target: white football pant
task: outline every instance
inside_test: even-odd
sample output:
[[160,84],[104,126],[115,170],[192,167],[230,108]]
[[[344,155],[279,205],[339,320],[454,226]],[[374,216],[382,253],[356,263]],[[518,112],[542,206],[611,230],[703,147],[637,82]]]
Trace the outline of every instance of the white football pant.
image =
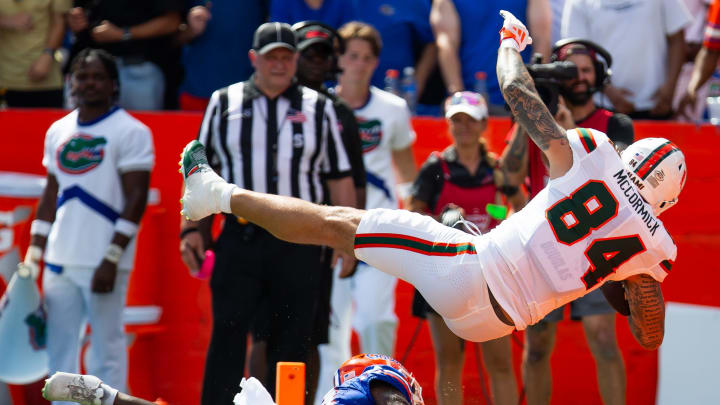
[[[128,366],[126,337],[122,320],[130,271],[118,269],[113,292],[106,294],[91,293],[90,287],[95,268],[85,267],[64,266],[61,274],[45,269],[43,280],[43,290],[45,306],[47,313],[47,350],[49,361],[49,376],[58,371],[73,373],[79,373],[79,359],[81,339],[88,321],[91,327],[90,346],[87,355],[87,374],[95,375],[108,385],[126,393]],[[54,401],[54,405],[72,405],[74,402],[62,402]]]

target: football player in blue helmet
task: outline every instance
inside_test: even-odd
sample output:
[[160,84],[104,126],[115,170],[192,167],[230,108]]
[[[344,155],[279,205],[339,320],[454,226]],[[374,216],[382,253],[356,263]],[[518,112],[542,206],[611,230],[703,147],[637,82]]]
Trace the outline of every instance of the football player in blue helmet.
[[347,404],[360,405],[424,405],[421,388],[413,376],[401,363],[390,357],[380,354],[361,354],[351,358],[341,365],[335,374],[334,387],[323,398],[322,405],[343,405]]
[[[334,376],[334,387],[323,398],[322,405],[424,405],[420,386],[412,375],[401,363],[390,357],[380,354],[361,354],[353,357],[341,365]],[[45,398],[52,401],[70,401],[85,405],[157,405],[155,403],[125,394],[105,384],[95,376],[57,372],[47,380],[42,392]],[[267,404],[272,403],[268,393],[260,387],[264,393],[261,397],[266,399]]]

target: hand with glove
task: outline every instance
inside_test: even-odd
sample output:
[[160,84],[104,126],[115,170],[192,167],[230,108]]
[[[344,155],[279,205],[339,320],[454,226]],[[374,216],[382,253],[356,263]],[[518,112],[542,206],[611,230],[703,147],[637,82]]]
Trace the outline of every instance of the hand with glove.
[[440,222],[444,225],[465,231],[463,224],[463,219],[464,210],[461,208],[453,204],[448,204],[443,210],[440,217]]
[[500,31],[501,43],[500,48],[509,47],[521,52],[527,47],[525,46],[532,44],[532,39],[526,26],[511,13],[505,10],[500,10],[500,14],[504,19],[504,23],[502,28]]

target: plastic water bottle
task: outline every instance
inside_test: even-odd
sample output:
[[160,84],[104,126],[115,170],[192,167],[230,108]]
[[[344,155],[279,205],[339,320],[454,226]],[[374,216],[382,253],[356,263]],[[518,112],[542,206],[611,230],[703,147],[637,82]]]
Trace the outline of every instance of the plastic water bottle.
[[404,99],[405,99],[410,110],[413,115],[416,113],[417,97],[417,88],[415,76],[415,71],[413,67],[409,66],[403,69],[402,88],[402,95]]
[[475,82],[474,91],[479,94],[482,95],[486,102],[489,103],[488,97],[487,82],[487,73],[483,71],[479,71],[475,73]]
[[398,81],[399,73],[396,69],[387,69],[385,76],[385,86],[384,90],[393,94],[399,95],[399,85]]
[[709,81],[709,91],[708,96],[706,100],[707,114],[711,124],[716,125],[720,125],[720,72],[716,69]]

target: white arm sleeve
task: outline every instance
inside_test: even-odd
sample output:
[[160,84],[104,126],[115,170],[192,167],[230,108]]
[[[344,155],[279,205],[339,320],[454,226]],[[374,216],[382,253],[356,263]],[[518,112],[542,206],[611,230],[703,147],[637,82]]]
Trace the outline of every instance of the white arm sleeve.
[[55,170],[56,166],[55,158],[54,141],[53,142],[54,134],[54,126],[51,126],[46,133],[44,141],[44,152],[42,160],[42,164],[47,170],[48,174],[55,174]]
[[691,24],[692,20],[692,17],[684,1],[680,0],[663,0],[664,27],[664,31],[666,35],[672,35]]
[[152,135],[149,129],[146,126],[142,125],[133,129],[122,142],[121,147],[121,154],[118,159],[118,169],[120,172],[141,171],[151,171],[154,165],[154,149]]

